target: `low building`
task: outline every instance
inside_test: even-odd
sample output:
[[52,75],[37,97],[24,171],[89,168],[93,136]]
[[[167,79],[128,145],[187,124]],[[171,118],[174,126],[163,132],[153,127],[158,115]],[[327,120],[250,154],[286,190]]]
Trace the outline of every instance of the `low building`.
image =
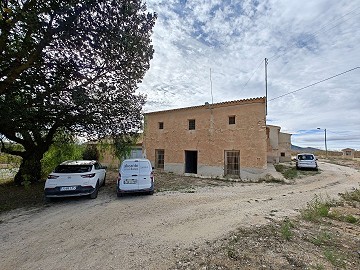
[[179,174],[195,174],[199,176],[222,177],[249,179],[255,178],[267,168],[267,150],[265,110],[265,98],[253,98],[212,104],[169,110],[145,113],[145,120],[143,146],[143,152],[156,168]]
[[342,152],[342,157],[348,159],[354,159],[355,155],[355,149],[347,148],[341,150]]
[[281,128],[282,127],[272,125],[268,125],[266,126],[267,130],[267,160],[269,163],[273,163],[286,162],[291,161],[291,134],[287,133],[280,132]]

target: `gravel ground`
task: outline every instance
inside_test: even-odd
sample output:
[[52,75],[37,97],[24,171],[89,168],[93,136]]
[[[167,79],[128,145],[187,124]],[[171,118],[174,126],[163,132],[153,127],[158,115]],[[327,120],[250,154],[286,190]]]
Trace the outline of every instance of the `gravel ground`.
[[0,269],[167,269],[174,268],[182,252],[193,252],[194,247],[204,247],[225,236],[238,228],[254,228],[268,224],[272,220],[283,220],[286,216],[293,217],[316,195],[336,197],[339,192],[349,191],[360,186],[360,172],[351,168],[320,162],[321,174],[299,179],[292,185],[269,183],[235,183],[230,186],[226,185],[199,187],[190,191],[169,191],[157,193],[152,196],[127,196],[123,198],[117,198],[112,186],[100,190],[97,200],[90,200],[85,198],[61,200],[43,207],[26,210],[16,210],[0,215],[1,244],[0,249]]

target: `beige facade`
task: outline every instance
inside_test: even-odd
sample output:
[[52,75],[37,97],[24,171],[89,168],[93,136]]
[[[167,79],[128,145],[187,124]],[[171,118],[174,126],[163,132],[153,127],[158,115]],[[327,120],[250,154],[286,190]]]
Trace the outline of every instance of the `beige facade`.
[[145,125],[143,147],[144,154],[152,163],[155,167],[179,174],[190,173],[202,176],[221,177],[226,176],[246,178],[253,178],[267,168],[267,154],[265,112],[265,98],[255,98],[192,107],[149,113],[145,114]]
[[270,163],[275,163],[291,161],[291,134],[280,132],[281,128],[279,126],[267,125],[267,161]]
[[343,158],[350,159],[354,159],[355,153],[355,149],[347,148],[342,150],[341,150],[343,154],[342,155]]

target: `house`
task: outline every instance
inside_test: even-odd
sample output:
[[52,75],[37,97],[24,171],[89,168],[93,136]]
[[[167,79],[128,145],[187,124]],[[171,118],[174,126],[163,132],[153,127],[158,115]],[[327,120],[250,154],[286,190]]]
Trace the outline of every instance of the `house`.
[[267,132],[267,161],[270,163],[275,163],[291,161],[291,134],[280,132],[281,128],[282,127],[272,125],[268,125],[266,126]]
[[155,168],[179,174],[195,174],[199,176],[216,177],[226,177],[248,179],[255,178],[267,168],[267,147],[265,105],[264,97],[209,104],[177,109],[153,112],[144,114],[144,126],[143,153],[152,163]]
[[355,149],[347,148],[341,150],[342,152],[342,157],[348,159],[354,159],[355,155]]

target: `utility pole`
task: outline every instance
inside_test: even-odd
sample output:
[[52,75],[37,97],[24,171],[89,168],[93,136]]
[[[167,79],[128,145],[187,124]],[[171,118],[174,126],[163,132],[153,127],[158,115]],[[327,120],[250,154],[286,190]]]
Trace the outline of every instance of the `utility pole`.
[[[327,142],[327,136],[326,127],[324,130],[324,138],[325,144],[326,158],[328,158]],[[322,129],[318,127],[317,129],[320,130]]]
[[327,146],[327,142],[326,129],[324,129],[325,133],[325,146],[326,154],[326,158],[328,158],[328,153]]
[[267,99],[268,101],[267,94],[268,90],[267,87],[267,70],[268,60],[269,59],[265,58],[265,88],[266,94],[265,92],[266,102],[265,106],[266,112],[266,116],[267,114],[267,110],[268,112],[267,105]]

